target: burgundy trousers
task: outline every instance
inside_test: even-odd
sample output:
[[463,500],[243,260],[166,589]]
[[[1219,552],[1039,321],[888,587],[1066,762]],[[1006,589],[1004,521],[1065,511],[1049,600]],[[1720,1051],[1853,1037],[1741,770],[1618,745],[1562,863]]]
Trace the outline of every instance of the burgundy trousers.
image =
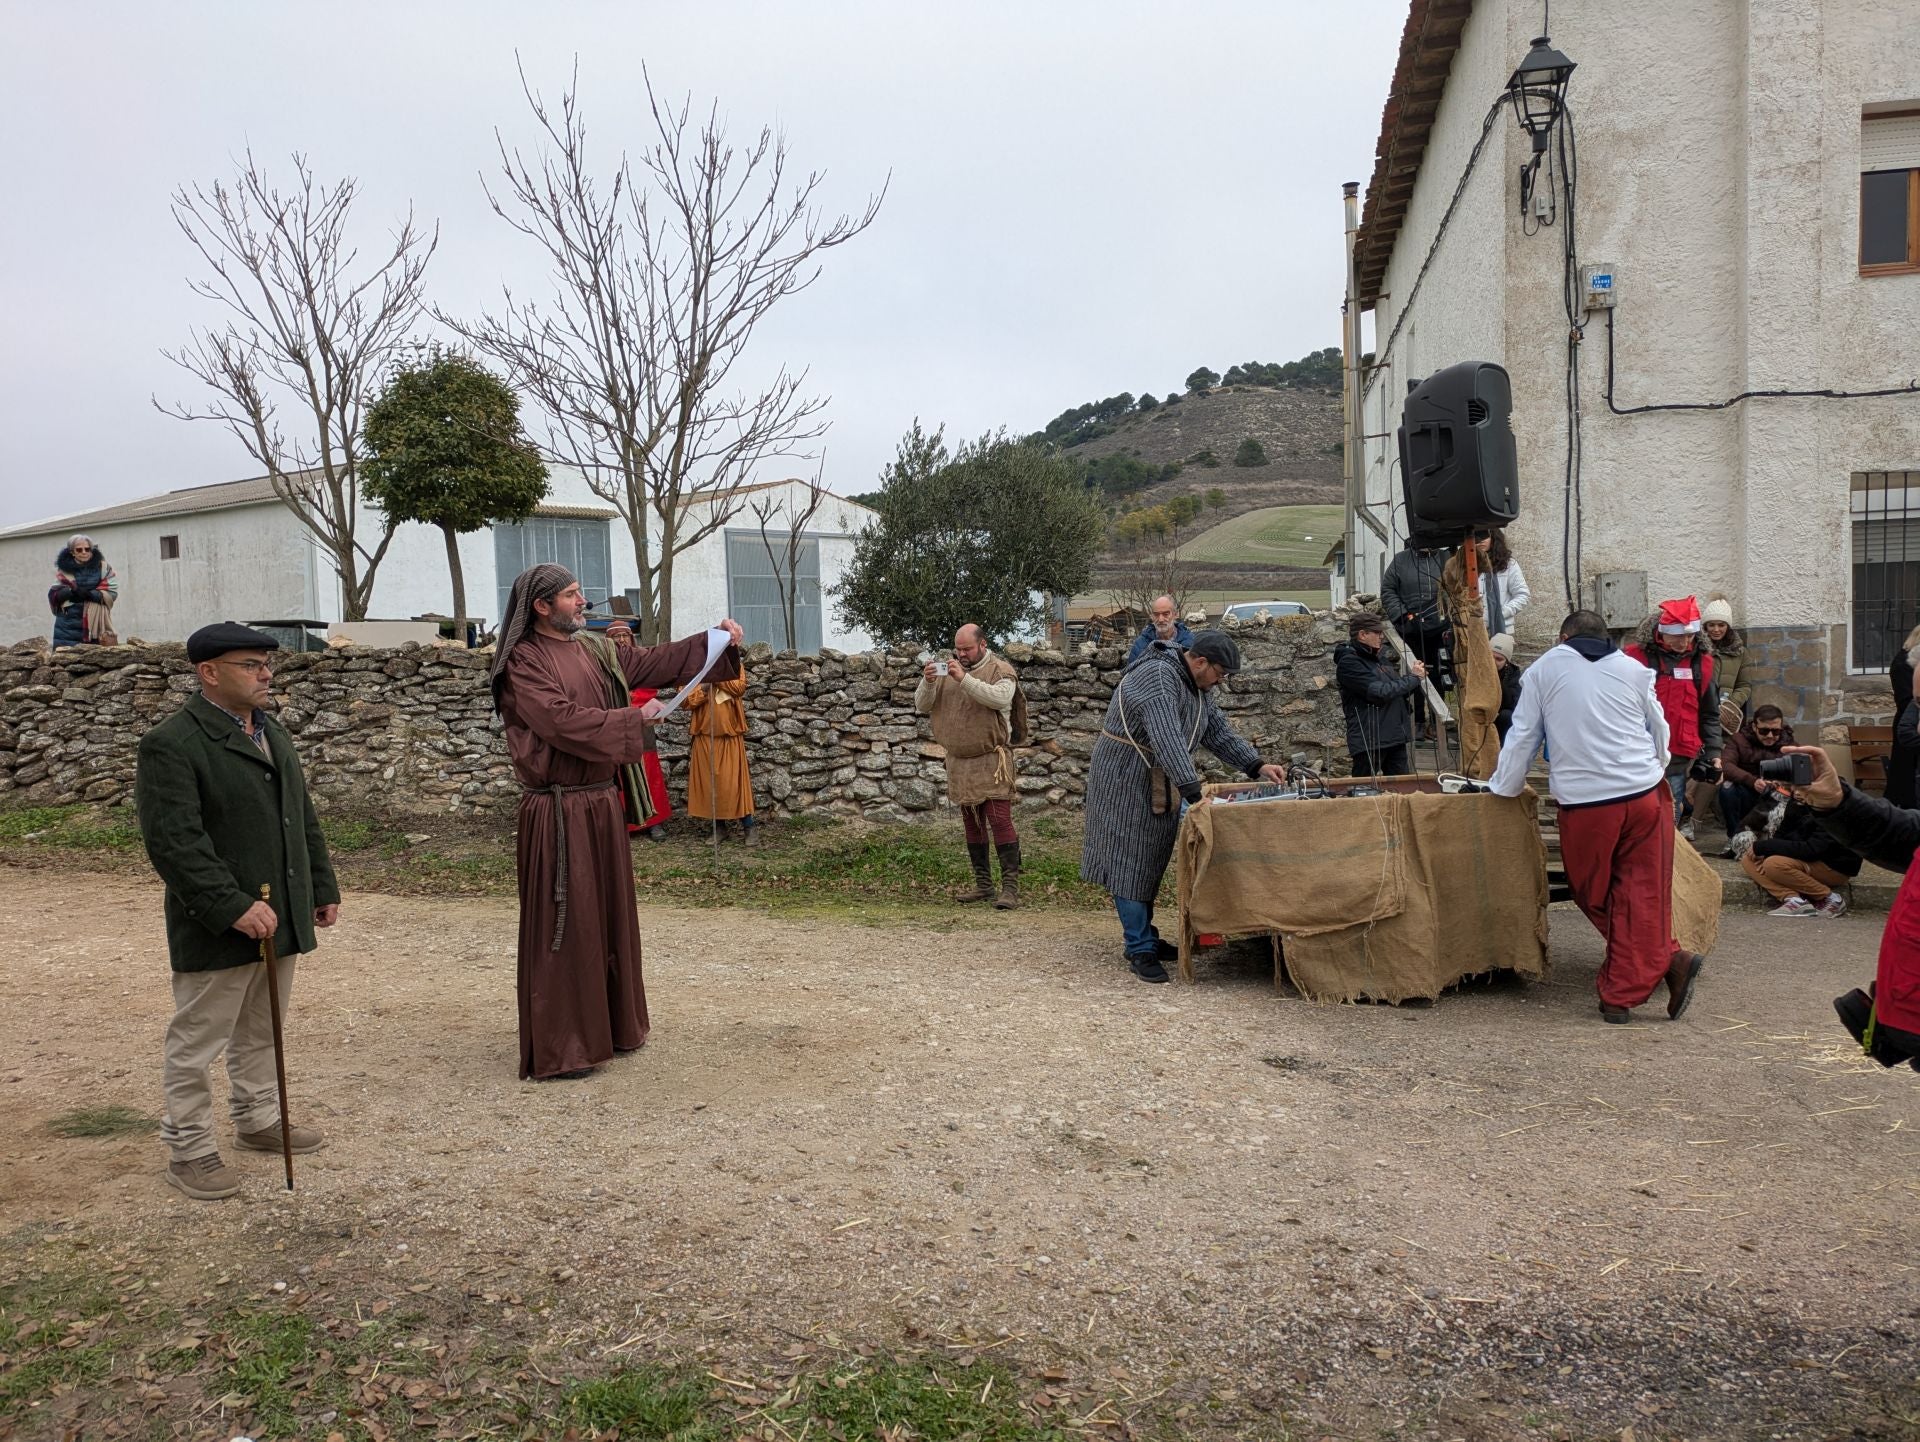
[[1596,806],[1562,807],[1558,812],[1562,859],[1575,902],[1605,938],[1606,954],[1596,982],[1601,1002],[1630,1008],[1644,1003],[1659,986],[1679,949],[1672,934],[1672,868],[1676,837],[1671,796],[1664,782],[1635,798]]

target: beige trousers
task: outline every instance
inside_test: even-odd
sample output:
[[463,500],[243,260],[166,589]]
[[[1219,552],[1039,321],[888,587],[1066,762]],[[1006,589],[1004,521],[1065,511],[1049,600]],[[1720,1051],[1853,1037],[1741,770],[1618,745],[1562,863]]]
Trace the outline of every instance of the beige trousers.
[[1743,870],[1776,901],[1784,902],[1796,894],[1815,905],[1824,902],[1834,889],[1849,885],[1852,879],[1821,862],[1807,862],[1779,855],[1756,859],[1750,851],[1740,859]]
[[[278,1123],[279,1097],[273,1047],[270,1005],[264,962],[232,968],[171,974],[176,1011],[166,1030],[163,1067],[164,1111],[161,1136],[178,1162],[218,1152],[213,1130],[210,1067],[226,1050],[231,1116],[238,1131],[266,1131]],[[275,962],[282,1017],[286,1018],[293,978],[294,957],[284,957]]]

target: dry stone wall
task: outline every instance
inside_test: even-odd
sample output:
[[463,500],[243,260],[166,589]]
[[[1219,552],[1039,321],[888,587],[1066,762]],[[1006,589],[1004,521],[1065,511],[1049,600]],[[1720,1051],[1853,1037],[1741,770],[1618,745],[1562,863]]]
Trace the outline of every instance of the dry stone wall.
[[[411,645],[396,649],[353,648],[279,655],[273,692],[278,716],[296,740],[317,804],[362,812],[410,814],[509,811],[519,799],[485,681],[490,653]],[[747,652],[750,771],[762,813],[820,812],[893,820],[935,814],[945,806],[943,756],[912,704],[921,671],[911,656],[888,653],[796,655],[754,647]],[[137,744],[147,729],[181,705],[196,685],[180,645],[49,650],[38,640],[0,652],[0,808],[77,802],[130,804]],[[1282,760],[1297,751],[1346,765],[1330,649],[1343,633],[1327,619],[1288,618],[1240,635],[1246,665],[1221,702],[1237,727],[1268,755]],[[1021,801],[1033,808],[1080,805],[1089,757],[1125,652],[1110,646],[1070,654],[1013,645],[1003,651],[1021,672],[1035,743],[1018,754]],[[677,720],[660,728],[660,747],[677,810],[685,793],[686,730]]]

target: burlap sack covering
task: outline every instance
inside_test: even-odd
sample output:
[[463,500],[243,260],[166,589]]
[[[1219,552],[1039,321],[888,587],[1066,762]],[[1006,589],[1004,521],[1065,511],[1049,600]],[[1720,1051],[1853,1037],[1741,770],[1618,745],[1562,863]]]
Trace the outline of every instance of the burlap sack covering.
[[1424,794],[1194,807],[1183,825],[1178,853],[1183,977],[1192,980],[1191,945],[1200,932],[1284,934],[1286,969],[1302,994],[1317,1000],[1432,998],[1465,976],[1506,968],[1535,979],[1547,974],[1545,850],[1538,829],[1534,796],[1517,798]]
[[1491,777],[1500,757],[1500,740],[1495,722],[1500,706],[1501,690],[1477,585],[1470,592],[1466,584],[1462,551],[1456,550],[1443,567],[1441,582],[1452,627],[1456,679],[1455,706],[1461,772],[1481,781]]
[[1672,923],[1675,938],[1682,948],[1705,955],[1716,945],[1724,885],[1720,876],[1688,843],[1675,839],[1672,890]]

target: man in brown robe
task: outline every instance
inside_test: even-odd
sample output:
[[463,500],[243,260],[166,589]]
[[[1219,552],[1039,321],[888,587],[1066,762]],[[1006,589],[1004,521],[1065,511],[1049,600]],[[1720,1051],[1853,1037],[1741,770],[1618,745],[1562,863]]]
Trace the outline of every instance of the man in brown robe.
[[[623,703],[601,661],[578,641],[587,605],[575,578],[562,566],[541,564],[515,579],[489,677],[516,776],[524,789],[518,815],[517,866],[521,907],[518,946],[520,1077],[538,1079],[580,1076],[645,1042],[649,1031],[629,839],[617,771],[644,757],[648,725],[662,709],[657,701],[638,708]],[[688,683],[706,661],[704,634],[655,647],[623,647],[613,652],[628,686],[662,688]],[[708,674],[721,679],[737,673],[740,627],[730,619],[721,623],[734,642]]]

